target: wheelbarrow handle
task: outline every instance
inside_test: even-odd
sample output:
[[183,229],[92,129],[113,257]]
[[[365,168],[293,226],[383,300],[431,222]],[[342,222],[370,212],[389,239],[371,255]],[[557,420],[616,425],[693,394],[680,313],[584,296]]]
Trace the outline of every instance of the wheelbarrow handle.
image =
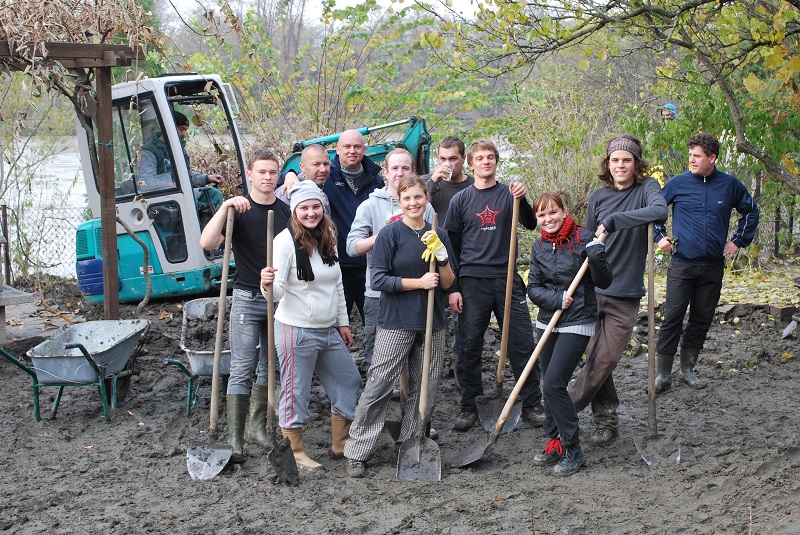
[[37,378],[34,369],[30,367],[25,364],[20,360],[13,356],[2,348],[0,348],[0,354],[12,363],[30,375],[36,383]]
[[196,375],[189,371],[189,370],[181,360],[175,359],[164,358],[162,362],[163,365],[166,366],[170,365],[179,368],[186,376],[193,379]]

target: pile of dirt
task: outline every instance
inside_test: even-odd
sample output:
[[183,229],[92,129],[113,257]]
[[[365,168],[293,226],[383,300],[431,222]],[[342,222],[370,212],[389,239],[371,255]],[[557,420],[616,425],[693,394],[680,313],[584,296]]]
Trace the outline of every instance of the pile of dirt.
[[[47,408],[57,393],[53,387],[42,389],[42,422],[34,422],[30,376],[0,359],[3,388],[0,409],[5,424],[0,443],[5,459],[0,486],[0,528],[15,533],[131,532],[140,533],[490,533],[755,533],[786,534],[800,531],[797,519],[800,411],[795,408],[800,373],[798,340],[779,337],[785,324],[758,305],[720,309],[696,371],[709,385],[705,390],[690,390],[676,374],[672,389],[657,398],[658,428],[680,440],[681,462],[653,471],[641,459],[633,440],[648,435],[647,397],[642,390],[647,378],[646,319],[640,321],[631,354],[623,358],[613,377],[620,396],[621,436],[609,447],[584,446],[589,465],[566,480],[530,463],[547,441],[541,429],[521,423],[516,431],[501,437],[484,460],[466,469],[453,468],[454,459],[469,446],[487,437],[481,427],[462,434],[451,429],[460,397],[453,377],[443,379],[432,422],[439,434],[444,479],[439,483],[403,482],[396,480],[397,447],[385,432],[364,480],[347,479],[343,461],[330,458],[329,404],[316,381],[305,442],[310,455],[324,464],[327,469],[303,474],[298,488],[277,483],[264,451],[248,443],[245,464],[228,467],[211,482],[191,482],[186,469],[186,449],[190,444],[208,441],[209,408],[207,383],[189,418],[185,417],[186,377],[161,362],[163,358],[182,358],[179,346],[183,303],[177,302],[153,302],[145,316],[153,322],[126,400],[105,423],[96,389],[66,387],[56,419]],[[489,330],[484,355],[484,386],[492,386],[499,335]],[[582,437],[592,432],[591,412],[580,413]],[[225,437],[226,425],[223,402],[219,427]],[[85,319],[97,319],[97,308],[88,307]],[[398,406],[392,401],[389,418],[397,418]],[[507,377],[506,394],[513,388],[513,377]],[[124,307],[122,314],[128,318],[135,307]]]

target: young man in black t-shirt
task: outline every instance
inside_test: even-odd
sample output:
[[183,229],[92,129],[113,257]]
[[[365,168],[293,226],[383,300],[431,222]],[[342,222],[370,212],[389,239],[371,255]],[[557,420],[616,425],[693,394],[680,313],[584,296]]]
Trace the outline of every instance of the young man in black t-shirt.
[[[245,196],[237,196],[226,200],[204,229],[200,241],[201,247],[210,251],[223,243],[228,207],[235,208],[232,241],[232,246],[237,268],[234,277],[233,300],[230,315],[231,366],[226,401],[230,444],[238,456],[243,453],[244,428],[249,405],[250,423],[247,438],[265,448],[270,447],[266,428],[268,355],[267,330],[267,304],[260,290],[260,272],[266,265],[267,233],[267,214],[271,209],[274,213],[274,230],[275,236],[285,229],[291,216],[289,207],[274,195],[280,164],[276,156],[268,150],[259,149],[251,156],[246,174],[251,186],[251,192]],[[256,382],[252,382],[257,363],[259,367]]]
[[[499,324],[503,323],[507,267],[511,234],[514,197],[521,198],[519,222],[531,230],[536,227],[536,218],[532,208],[525,198],[527,188],[520,182],[511,182],[508,186],[495,180],[499,153],[495,145],[486,139],[472,143],[467,153],[467,161],[473,171],[475,180],[473,185],[455,195],[450,204],[444,227],[448,232],[459,266],[458,291],[451,292],[449,300],[451,309],[460,315],[459,330],[461,350],[457,367],[457,376],[461,391],[460,416],[455,420],[454,428],[459,431],[468,431],[477,420],[476,397],[483,394],[481,367],[484,334],[493,311]],[[534,340],[531,320],[527,305],[524,283],[519,275],[514,273],[508,348],[508,356],[515,378],[520,376],[534,348]],[[538,361],[521,392],[523,407],[523,417],[530,425],[541,426],[545,418],[541,407],[540,370]]]

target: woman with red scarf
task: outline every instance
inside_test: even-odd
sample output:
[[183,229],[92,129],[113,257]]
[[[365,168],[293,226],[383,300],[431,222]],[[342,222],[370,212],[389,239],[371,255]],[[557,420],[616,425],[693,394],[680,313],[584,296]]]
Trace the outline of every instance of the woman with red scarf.
[[[540,356],[542,375],[545,421],[543,427],[550,438],[543,452],[534,457],[534,463],[543,466],[555,465],[554,473],[562,477],[575,474],[586,461],[580,447],[578,415],[567,391],[567,385],[593,334],[597,315],[595,287],[607,288],[612,280],[612,272],[605,256],[605,247],[589,230],[580,226],[566,213],[561,198],[553,193],[543,193],[536,198],[533,205],[541,235],[532,248],[527,292],[530,300],[540,308],[535,326],[540,339],[556,309],[564,310],[561,317],[543,347]],[[566,292],[587,256],[589,261],[589,269],[571,297]]]

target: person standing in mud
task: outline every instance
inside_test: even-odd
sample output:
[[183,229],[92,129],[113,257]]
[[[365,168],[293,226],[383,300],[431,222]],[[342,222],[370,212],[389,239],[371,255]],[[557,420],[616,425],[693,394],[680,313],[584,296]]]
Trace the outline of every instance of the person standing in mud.
[[[432,413],[443,364],[445,341],[445,292],[453,283],[456,277],[450,261],[452,254],[449,241],[441,229],[432,229],[425,216],[429,210],[427,189],[420,178],[412,176],[402,179],[397,188],[403,218],[384,227],[375,240],[370,268],[372,287],[382,292],[373,364],[369,370],[365,387],[356,409],[356,417],[350,429],[350,437],[345,446],[345,455],[348,460],[347,470],[350,477],[359,478],[366,474],[366,462],[374,452],[384,424],[393,386],[403,368],[408,367],[409,396],[406,402],[399,441],[407,440],[415,433],[418,423],[420,390],[429,290],[435,288],[434,298],[433,337],[428,386],[428,414]],[[438,272],[429,272],[430,262],[434,257],[438,265]],[[393,182],[391,171],[388,179],[390,186]],[[393,160],[402,160],[396,155]]]
[[[718,140],[711,134],[702,133],[692,136],[687,143],[689,154],[689,171],[669,178],[662,191],[668,205],[672,204],[672,235],[668,235],[664,225],[656,225],[655,239],[662,250],[671,253],[671,260],[668,270],[664,318],[657,341],[657,375],[655,380],[657,392],[670,388],[673,360],[680,342],[680,365],[683,379],[691,388],[704,388],[707,384],[696,376],[694,369],[708,332],[721,291],[725,261],[734,257],[739,250],[752,242],[759,222],[760,212],[754,200],[742,183],[733,176],[720,171],[715,167],[720,147]],[[734,208],[741,216],[732,237],[728,239],[731,213]],[[685,331],[683,324],[688,306],[689,316]]]
[[[514,197],[520,199],[519,222],[532,231],[536,226],[536,216],[525,197],[527,190],[521,182],[512,182],[508,185],[499,183],[496,178],[499,152],[494,144],[486,139],[473,142],[467,153],[467,161],[473,171],[475,180],[473,185],[455,195],[451,201],[444,227],[448,232],[458,263],[458,288],[450,294],[449,303],[452,310],[460,315],[459,328],[461,351],[457,366],[457,377],[461,390],[460,414],[453,425],[457,431],[469,431],[478,419],[476,398],[483,394],[481,354],[483,350],[485,332],[493,312],[499,324],[503,323],[507,266],[509,255]],[[517,272],[514,276],[509,335],[508,354],[514,376],[519,378],[534,348],[533,331],[522,279]],[[541,405],[540,370],[538,361],[521,392],[523,420],[534,426],[541,426],[545,418]]]
[[[372,192],[367,200],[358,206],[350,231],[347,236],[347,253],[352,257],[367,255],[367,274],[364,304],[364,329],[363,350],[364,364],[367,370],[371,365],[379,312],[381,293],[371,288],[370,276],[373,257],[372,253],[377,236],[382,228],[403,217],[403,212],[398,202],[398,186],[403,179],[413,174],[413,158],[407,150],[396,147],[385,156],[385,179],[388,185]],[[426,202],[425,220],[430,222],[434,209]]]
[[[201,248],[212,251],[223,242],[228,208],[235,208],[232,241],[232,247],[237,266],[234,276],[233,299],[230,314],[230,327],[231,363],[226,400],[229,443],[238,457],[242,455],[246,419],[249,407],[250,422],[247,439],[267,449],[270,444],[266,428],[268,352],[267,304],[260,290],[261,271],[266,265],[267,233],[267,214],[271,209],[274,213],[274,228],[276,233],[286,228],[290,217],[289,207],[275,197],[275,190],[280,164],[274,153],[264,149],[257,149],[250,158],[246,172],[251,188],[249,195],[234,197],[225,201],[203,230],[200,240]],[[252,378],[257,368],[258,374],[254,384]]]
[[641,299],[645,294],[643,279],[645,269],[649,223],[665,223],[669,213],[658,182],[645,176],[647,162],[643,160],[641,142],[631,135],[622,135],[608,140],[598,176],[602,186],[590,195],[585,226],[598,237],[606,234],[606,257],[615,277],[609,287],[596,289],[598,315],[593,335],[586,350],[586,360],[569,392],[578,413],[591,404],[595,429],[588,441],[594,446],[611,443],[618,436],[619,419],[617,413],[619,401],[612,374],[629,342],[638,314]]
[[348,349],[353,341],[350,329],[337,250],[335,225],[330,217],[324,214],[324,194],[312,181],[302,181],[294,185],[290,191],[291,218],[285,230],[276,236],[274,244],[275,266],[261,270],[261,290],[266,295],[268,285],[272,285],[274,298],[279,302],[275,315],[275,346],[280,365],[281,381],[278,416],[282,434],[289,439],[297,464],[307,470],[322,466],[306,454],[303,442],[303,430],[310,419],[309,407],[312,379],[315,373],[331,401],[332,452],[336,456],[342,456],[356,406],[361,377]]
[[[543,452],[534,457],[534,464],[545,466],[554,465],[554,474],[566,477],[577,472],[586,461],[580,447],[578,413],[567,391],[567,385],[593,334],[597,315],[595,287],[606,288],[612,283],[612,272],[605,256],[605,246],[588,229],[578,226],[566,212],[561,198],[553,193],[541,193],[534,201],[534,208],[542,237],[532,245],[527,293],[532,302],[540,308],[536,322],[537,335],[541,338],[556,310],[562,310],[562,314],[542,349],[539,360],[542,372],[545,420],[543,426],[549,440]],[[587,258],[589,268],[570,297],[566,292]]]

